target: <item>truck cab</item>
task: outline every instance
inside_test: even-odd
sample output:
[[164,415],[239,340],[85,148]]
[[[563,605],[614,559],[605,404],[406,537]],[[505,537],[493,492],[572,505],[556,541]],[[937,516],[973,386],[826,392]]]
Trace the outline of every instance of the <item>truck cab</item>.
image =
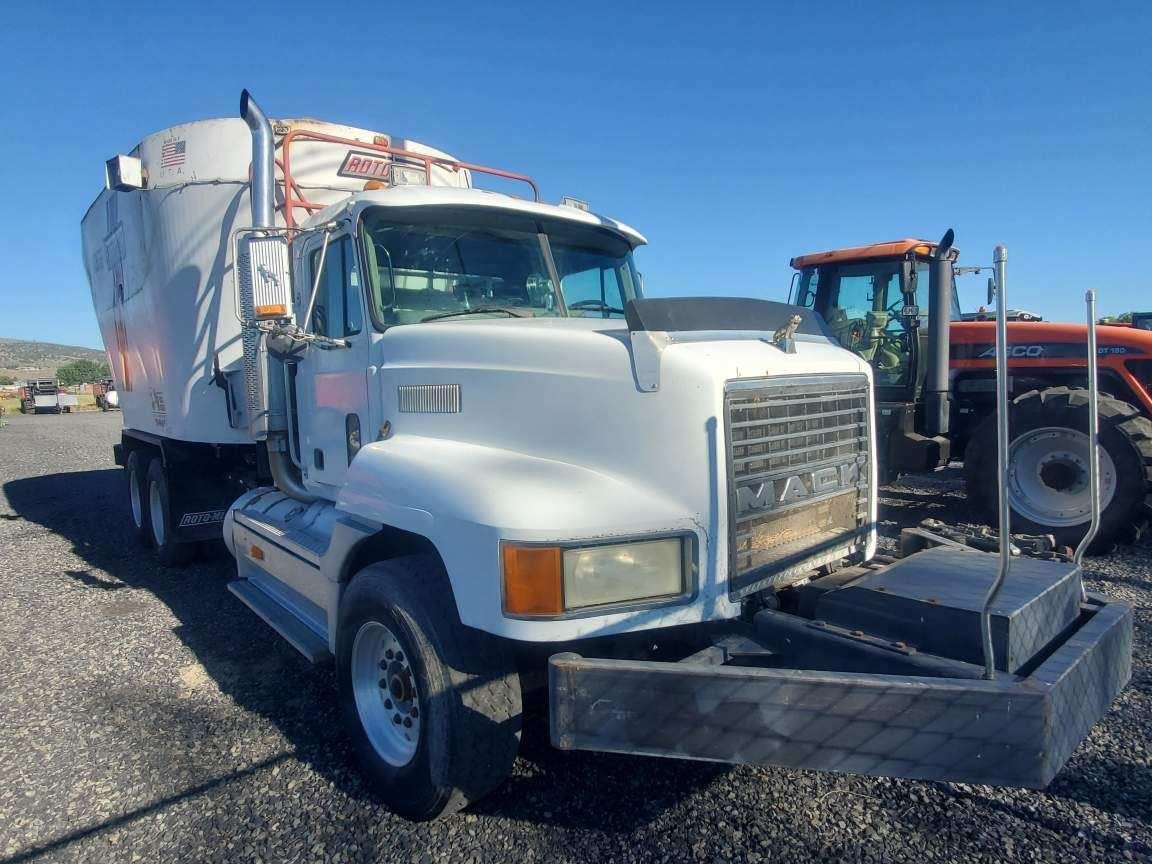
[[[86,268],[123,409],[125,429],[118,451],[133,530],[164,566],[179,566],[202,541],[223,538],[237,566],[228,589],[312,663],[334,663],[342,718],[361,767],[393,810],[416,820],[439,817],[475,801],[506,779],[518,750],[524,692],[544,688],[555,747],[1017,785],[1045,785],[1128,679],[1132,613],[1125,605],[1083,594],[1079,566],[1047,566],[1007,585],[994,557],[942,547],[894,561],[877,557],[877,451],[871,359],[900,353],[884,315],[896,297],[868,298],[869,358],[842,347],[852,322],[831,328],[813,308],[747,298],[646,298],[631,256],[645,238],[629,226],[579,207],[546,204],[528,176],[468,162],[397,136],[313,121],[270,120],[245,92],[239,120],[200,121],[160,132],[106,163],[106,188],[83,221]],[[476,188],[482,177],[517,183],[524,197]]]

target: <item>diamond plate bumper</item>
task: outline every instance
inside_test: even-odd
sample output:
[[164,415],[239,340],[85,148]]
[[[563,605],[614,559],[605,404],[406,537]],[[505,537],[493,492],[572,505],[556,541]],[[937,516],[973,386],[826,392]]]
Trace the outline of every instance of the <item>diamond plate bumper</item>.
[[559,748],[615,752],[931,780],[1029,787],[1046,786],[1127,682],[1131,671],[1132,613],[1127,605],[1092,597],[1074,631],[1026,677],[1002,674],[995,680],[919,677],[691,663],[588,659],[568,652],[549,659],[551,742]]

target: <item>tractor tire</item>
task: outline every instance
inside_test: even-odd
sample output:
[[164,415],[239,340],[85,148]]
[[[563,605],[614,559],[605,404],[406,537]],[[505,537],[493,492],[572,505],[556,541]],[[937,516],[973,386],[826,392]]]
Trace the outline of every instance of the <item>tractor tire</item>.
[[162,459],[154,457],[149,464],[146,477],[146,495],[144,502],[147,511],[152,545],[161,564],[170,567],[179,567],[191,560],[196,550],[195,544],[178,542],[174,535],[174,521],[167,473]]
[[[1087,435],[1089,402],[1087,389],[1055,387],[1022,394],[1012,402],[1009,423],[1009,474],[1008,491],[1013,533],[1053,534],[1058,545],[1075,548],[1087,532],[1091,518],[1088,479],[1089,440]],[[1101,522],[1091,550],[1104,551],[1139,538],[1150,517],[1149,485],[1152,480],[1152,422],[1130,404],[1102,393],[1099,398]],[[993,412],[974,431],[966,448],[964,464],[969,499],[990,525],[998,526],[997,453],[996,417]]]
[[432,555],[414,555],[371,565],[356,575],[341,599],[337,638],[337,677],[342,715],[361,767],[388,808],[405,818],[422,821],[453,813],[495,788],[507,778],[518,751],[522,709],[521,687],[513,659],[504,641],[461,624],[441,562]]

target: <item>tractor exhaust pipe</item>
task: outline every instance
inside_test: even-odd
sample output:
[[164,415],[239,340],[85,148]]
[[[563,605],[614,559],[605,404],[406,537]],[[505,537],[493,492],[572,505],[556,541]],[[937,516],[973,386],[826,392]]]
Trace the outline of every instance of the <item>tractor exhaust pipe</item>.
[[929,342],[925,383],[925,428],[928,436],[947,436],[950,428],[950,328],[953,287],[953,253],[954,230],[948,229],[936,247],[931,259],[929,273]]

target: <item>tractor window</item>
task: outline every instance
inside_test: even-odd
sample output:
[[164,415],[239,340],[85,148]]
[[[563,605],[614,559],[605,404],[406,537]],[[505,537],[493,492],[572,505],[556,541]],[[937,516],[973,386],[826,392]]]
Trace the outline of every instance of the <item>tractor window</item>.
[[[900,287],[900,261],[878,261],[859,264],[848,264],[823,268],[819,271],[818,292],[813,290],[816,280],[801,281],[801,303],[815,296],[815,308],[822,313],[830,329],[842,345],[865,359],[873,366],[877,386],[907,386],[911,376],[911,335],[902,317],[904,297]],[[927,291],[925,274],[923,292]]]

